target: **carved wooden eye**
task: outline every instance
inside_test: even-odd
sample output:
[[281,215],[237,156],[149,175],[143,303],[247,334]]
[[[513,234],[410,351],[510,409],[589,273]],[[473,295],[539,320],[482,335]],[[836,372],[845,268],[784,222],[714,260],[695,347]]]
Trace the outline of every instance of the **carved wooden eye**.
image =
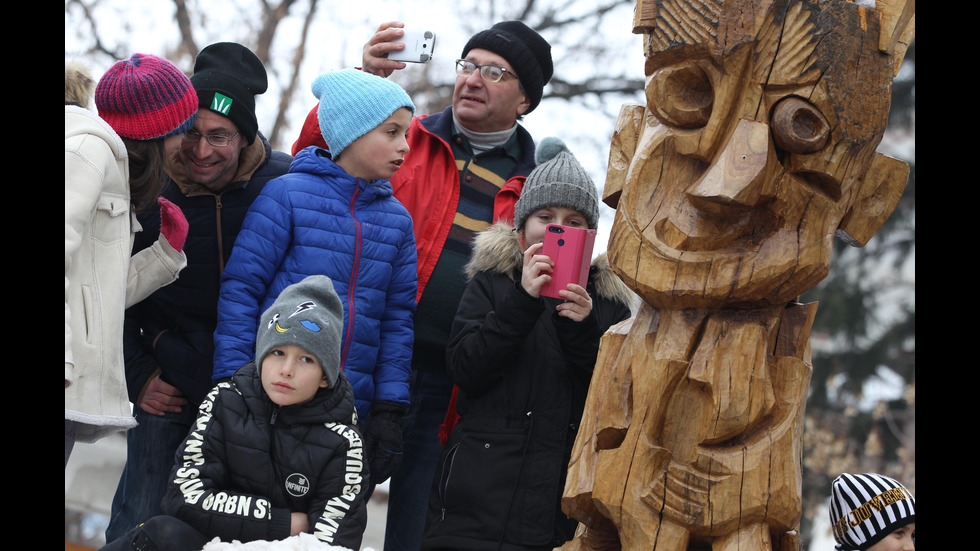
[[711,114],[714,94],[712,84],[706,73],[695,64],[684,64],[677,66],[664,68],[653,75],[646,88],[647,103],[649,108],[663,123],[680,128],[699,128],[707,124]]
[[819,109],[809,102],[799,97],[791,96],[779,101],[773,109],[771,121],[771,127],[775,144],[779,148],[792,153],[811,153],[822,149],[827,143],[830,132],[829,124]]

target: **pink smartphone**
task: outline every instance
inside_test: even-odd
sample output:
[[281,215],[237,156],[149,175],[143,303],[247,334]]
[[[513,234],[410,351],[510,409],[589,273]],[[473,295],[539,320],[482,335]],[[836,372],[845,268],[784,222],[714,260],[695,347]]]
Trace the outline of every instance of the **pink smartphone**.
[[547,255],[554,263],[554,267],[551,281],[543,286],[541,290],[541,295],[556,298],[561,298],[557,291],[567,289],[568,283],[574,283],[584,287],[586,286],[596,234],[596,230],[570,227],[553,224],[549,224],[546,229],[545,236],[543,243],[542,254]]

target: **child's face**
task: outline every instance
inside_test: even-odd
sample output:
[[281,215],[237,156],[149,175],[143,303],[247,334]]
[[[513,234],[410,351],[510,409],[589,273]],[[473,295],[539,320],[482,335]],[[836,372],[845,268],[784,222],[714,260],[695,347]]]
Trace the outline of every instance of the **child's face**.
[[261,364],[261,380],[264,389],[273,402],[281,406],[303,403],[313,398],[319,388],[326,388],[328,384],[320,363],[315,357],[299,346],[293,345],[282,345],[274,348],[266,355]]
[[915,547],[914,541],[915,527],[915,522],[897,529],[872,546],[868,548],[868,551],[914,551]]
[[410,149],[407,142],[407,134],[413,113],[407,108],[399,108],[381,124],[355,140],[345,148],[335,162],[343,168],[349,175],[366,180],[390,179],[399,168]]
[[580,228],[587,228],[588,226],[585,216],[573,209],[559,206],[541,208],[534,212],[526,219],[522,233],[524,240],[522,244],[525,249],[532,244],[543,243],[546,230],[548,224],[557,224],[565,226]]

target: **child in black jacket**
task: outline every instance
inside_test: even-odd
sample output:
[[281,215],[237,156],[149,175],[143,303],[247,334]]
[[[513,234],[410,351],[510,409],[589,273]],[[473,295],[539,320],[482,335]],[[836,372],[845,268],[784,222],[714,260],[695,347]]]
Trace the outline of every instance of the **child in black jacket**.
[[165,514],[153,518],[103,549],[144,549],[177,550],[198,549],[217,536],[223,541],[275,541],[307,531],[330,545],[359,549],[366,522],[365,493],[368,483],[351,388],[339,365],[343,309],[328,277],[312,276],[286,288],[262,317],[256,340],[256,359],[237,371],[230,382],[219,383],[201,405],[197,421],[176,454],[176,462],[162,507]]
[[602,334],[612,325],[629,317],[632,293],[611,271],[604,255],[593,262],[586,287],[571,284],[559,293],[565,301],[541,295],[542,286],[551,279],[553,260],[540,253],[547,224],[595,229],[598,219],[598,193],[590,178],[559,139],[543,140],[536,154],[538,166],[529,176],[515,208],[515,227],[499,223],[477,237],[467,271],[471,278],[458,307],[447,351],[449,375],[458,388],[456,406],[460,416],[446,444],[432,489],[423,549],[512,550],[553,549],[572,537],[576,522],[561,513],[560,503],[568,461],[584,405]]

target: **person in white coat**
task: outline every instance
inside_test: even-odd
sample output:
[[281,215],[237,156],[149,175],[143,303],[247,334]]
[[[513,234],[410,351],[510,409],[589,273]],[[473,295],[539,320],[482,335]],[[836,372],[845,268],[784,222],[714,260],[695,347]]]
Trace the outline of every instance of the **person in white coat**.
[[66,63],[65,142],[65,379],[66,467],[75,441],[94,442],[110,433],[134,427],[125,381],[122,344],[124,310],[175,279],[187,261],[182,249],[188,226],[180,210],[165,200],[159,202],[166,228],[154,246],[132,256],[132,236],[140,229],[134,212],[154,205],[167,138],[180,135],[193,124],[199,102],[188,78],[169,62],[153,55],[136,54],[111,66],[95,88],[95,101],[99,116],[88,109],[94,83],[87,69],[76,63]]

